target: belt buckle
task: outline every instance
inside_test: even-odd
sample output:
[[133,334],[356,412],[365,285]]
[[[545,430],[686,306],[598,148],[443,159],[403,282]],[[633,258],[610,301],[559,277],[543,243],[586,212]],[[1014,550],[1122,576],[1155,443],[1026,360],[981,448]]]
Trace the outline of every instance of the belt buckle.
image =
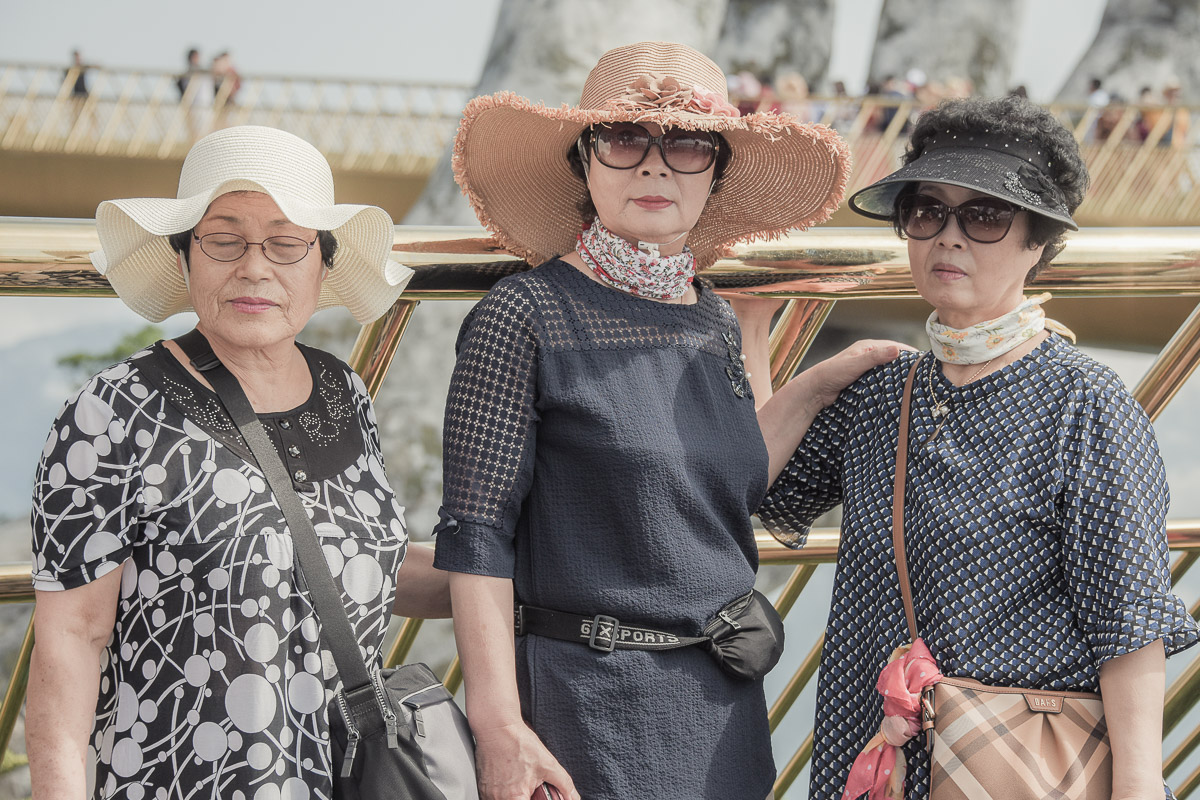
[[[588,642],[588,646],[599,651],[609,653],[615,649],[617,641],[617,634],[620,624],[616,618],[606,615],[598,614],[593,617],[591,632]],[[597,641],[600,636],[600,625],[611,625],[611,632],[606,645]]]

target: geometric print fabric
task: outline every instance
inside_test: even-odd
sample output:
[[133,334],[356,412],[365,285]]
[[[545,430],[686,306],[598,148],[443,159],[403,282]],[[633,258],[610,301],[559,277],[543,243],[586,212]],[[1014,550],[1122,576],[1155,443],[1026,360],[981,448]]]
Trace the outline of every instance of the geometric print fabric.
[[[71,590],[123,566],[115,627],[103,656],[95,726],[89,744],[89,777],[93,797],[135,800],[331,798],[326,702],[339,684],[330,654],[319,646],[320,628],[295,561],[289,530],[260,471],[246,461],[210,391],[164,359],[174,359],[160,343],[96,375],[62,410],[51,431],[36,475],[32,514],[35,588],[41,591]],[[314,377],[313,397],[295,410],[259,416],[278,446],[297,454],[288,466],[325,477],[296,481],[366,658],[377,662],[391,612],[394,581],[408,541],[401,510],[385,476],[372,407],[361,379],[330,355],[302,347]],[[335,421],[343,413],[341,441],[357,445],[351,451],[327,439],[328,427],[304,425],[305,414]],[[192,420],[179,407],[179,398],[189,398],[215,413]]]
[[[1163,638],[1168,656],[1195,643],[1200,635],[1181,601],[1171,593],[1164,524],[1169,501],[1165,473],[1149,420],[1115,374],[1053,334],[1027,357],[966,387],[953,387],[930,356],[920,366],[914,386],[905,505],[905,537],[918,629],[945,674],[994,685],[1097,692],[1100,663]],[[784,543],[800,547],[814,518],[843,502],[842,537],[819,679],[810,798],[839,798],[856,753],[878,729],[883,714],[874,684],[891,651],[908,640],[891,543],[891,506],[899,409],[904,379],[917,353],[866,374],[818,417],[758,511],[764,525]],[[908,744],[910,800],[927,798],[929,767],[926,752],[914,741]],[[950,412],[935,438],[929,383],[940,402],[949,402]]]

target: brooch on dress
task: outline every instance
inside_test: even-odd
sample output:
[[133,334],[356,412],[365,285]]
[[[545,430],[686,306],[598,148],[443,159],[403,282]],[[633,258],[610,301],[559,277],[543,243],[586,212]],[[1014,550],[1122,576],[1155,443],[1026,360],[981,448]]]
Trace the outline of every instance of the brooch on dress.
[[745,398],[751,391],[749,381],[750,375],[745,368],[745,355],[740,352],[738,342],[731,329],[722,334],[727,347],[727,351],[731,366],[727,366],[725,370],[730,380],[734,394],[740,398]]

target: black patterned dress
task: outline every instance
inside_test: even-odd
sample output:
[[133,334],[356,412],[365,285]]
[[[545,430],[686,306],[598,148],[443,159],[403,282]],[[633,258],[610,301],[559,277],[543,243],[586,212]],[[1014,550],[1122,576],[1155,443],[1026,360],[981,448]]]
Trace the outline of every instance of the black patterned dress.
[[[452,571],[511,578],[518,598],[533,605],[693,635],[727,603],[751,590],[759,558],[750,518],[766,488],[767,455],[740,357],[740,332],[729,304],[701,285],[693,305],[663,304],[600,285],[566,262],[556,260],[501,281],[464,322],[446,411],[444,500],[435,565]],[[625,650],[604,652],[571,642],[524,634],[516,642],[518,684],[524,716],[588,800],[650,796],[664,800],[763,800],[775,777],[762,683],[729,677],[699,646],[660,652]]]
[[[283,516],[242,439],[212,392],[195,380],[160,343],[94,376],[65,407],[53,425],[36,474],[32,515],[35,588],[40,591],[67,591],[123,568],[114,634],[102,656],[100,690],[89,753],[94,769],[94,797],[128,800],[269,800],[332,797],[326,704],[338,682],[331,655],[319,646],[320,632]],[[378,660],[391,612],[395,578],[408,542],[402,512],[385,476],[371,402],[359,377],[327,353],[302,347],[313,376],[314,390],[306,404],[286,412],[260,416],[312,518],[366,658]]]
[[[1200,633],[1182,602],[1171,592],[1165,522],[1169,500],[1165,472],[1149,420],[1113,372],[1053,334],[1026,357],[964,388],[951,385],[931,355],[919,367],[913,395],[907,478],[905,540],[918,629],[945,674],[998,685],[1098,692],[1098,669],[1104,661],[1163,639],[1168,655],[1197,643]],[[915,355],[909,354],[862,377],[820,414],[758,511],[763,522],[783,543],[802,548],[811,521],[840,502],[843,506],[842,537],[819,679],[810,790],[812,799],[840,798],[856,754],[878,729],[883,714],[875,683],[892,650],[908,640],[891,539],[893,479],[903,384]],[[928,797],[928,758],[914,739],[905,747],[909,762],[908,800]],[[929,388],[940,401],[950,402],[950,414],[935,438]]]

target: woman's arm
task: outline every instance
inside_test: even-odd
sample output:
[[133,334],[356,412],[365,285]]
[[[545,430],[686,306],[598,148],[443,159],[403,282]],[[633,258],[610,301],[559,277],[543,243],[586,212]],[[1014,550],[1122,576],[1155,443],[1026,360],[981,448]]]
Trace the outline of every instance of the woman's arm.
[[798,375],[776,393],[772,389],[769,343],[773,316],[784,300],[735,295],[726,298],[737,316],[742,335],[742,347],[763,435],[770,455],[769,485],[775,481],[818,413],[836,400],[839,393],[868,370],[897,358],[900,349],[914,349],[896,342],[877,340],[863,340]]
[[769,485],[773,484],[794,452],[818,413],[835,402],[842,391],[869,370],[895,359],[901,350],[913,348],[896,342],[881,340],[862,340],[799,374],[778,391],[759,409],[758,419],[769,454]]
[[1160,800],[1163,796],[1162,757],[1162,726],[1165,679],[1165,654],[1163,641],[1159,640],[1140,649],[1114,657],[1102,664],[1099,671],[1101,694],[1113,757],[1113,800]]
[[450,573],[450,587],[453,599],[455,636],[463,671],[468,717],[477,745],[476,756],[480,789],[483,800],[501,800],[530,797],[543,780],[560,789],[566,800],[580,800],[570,777],[523,720],[516,681],[513,615],[513,587],[510,579],[462,573]]
[[26,710],[26,738],[33,792],[40,800],[78,800],[86,796],[86,762],[90,735],[93,727],[99,688],[101,654],[114,630],[122,569],[115,569],[87,585],[63,591],[36,591],[35,642],[31,660]]
[[393,614],[404,617],[429,619],[450,617],[452,612],[449,579],[449,573],[433,567],[434,551],[431,547],[410,543],[407,547],[404,560],[396,576],[396,589]]
[[725,297],[737,316],[742,338],[742,351],[745,357],[745,366],[757,409],[761,409],[773,395],[769,350],[772,317],[785,301],[777,299],[734,295]]

